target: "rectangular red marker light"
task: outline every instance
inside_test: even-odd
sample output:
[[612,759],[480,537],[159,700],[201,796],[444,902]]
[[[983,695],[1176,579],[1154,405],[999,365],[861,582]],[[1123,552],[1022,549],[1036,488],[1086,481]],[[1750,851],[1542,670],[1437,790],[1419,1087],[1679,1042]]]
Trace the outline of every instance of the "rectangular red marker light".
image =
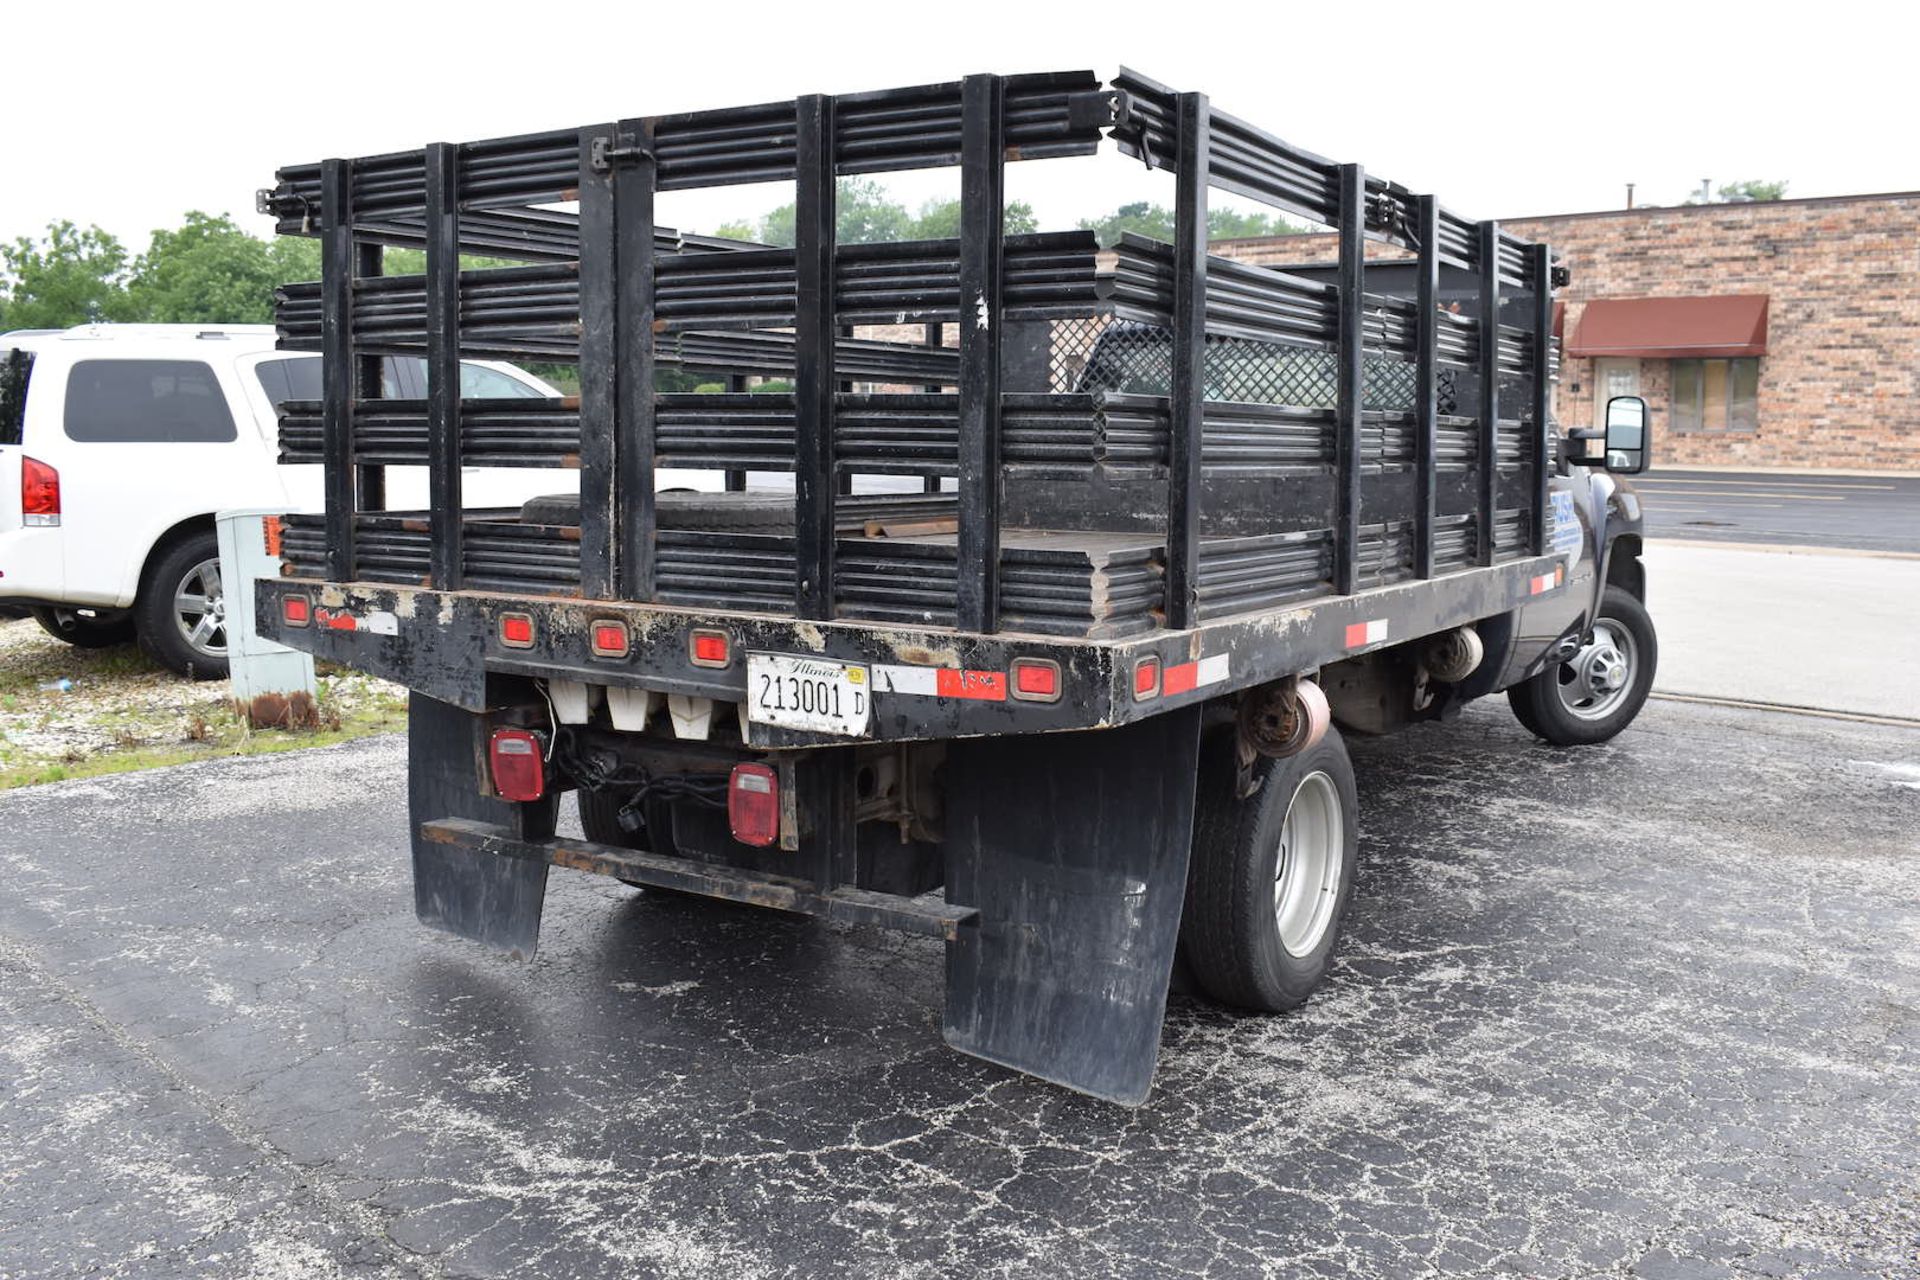
[[1061,691],[1059,663],[1045,659],[1023,658],[1015,660],[1012,666],[1013,682],[1013,696],[1019,700],[1046,702],[1057,701]]
[[530,615],[523,613],[510,613],[501,615],[499,622],[499,637],[504,646],[516,648],[531,648],[534,641],[534,624]]
[[1134,696],[1137,701],[1144,701],[1152,698],[1158,694],[1160,685],[1160,661],[1156,658],[1147,658],[1139,661],[1134,668]]
[[728,791],[728,815],[731,834],[736,841],[759,848],[771,845],[779,835],[779,790],[776,770],[764,764],[745,763],[734,766],[730,776]]
[[544,752],[538,735],[530,730],[518,728],[499,728],[491,736],[489,756],[491,774],[496,793],[503,799],[516,802],[538,801],[544,794]]
[[730,640],[725,632],[710,630],[696,630],[690,633],[690,659],[693,665],[712,668],[723,668],[730,663]]
[[617,658],[626,656],[629,650],[629,633],[625,624],[617,621],[599,621],[592,626],[591,649],[596,656]]
[[311,602],[305,595],[290,595],[283,598],[282,609],[283,620],[288,626],[303,627],[310,625],[311,619]]

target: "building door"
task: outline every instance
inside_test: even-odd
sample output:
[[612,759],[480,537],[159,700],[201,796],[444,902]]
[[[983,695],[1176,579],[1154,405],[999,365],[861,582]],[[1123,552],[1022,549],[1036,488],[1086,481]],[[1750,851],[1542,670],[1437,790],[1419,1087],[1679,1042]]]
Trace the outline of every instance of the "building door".
[[1616,396],[1640,396],[1640,361],[1636,358],[1596,358],[1594,365],[1594,408],[1592,423],[1598,427],[1606,422],[1606,407],[1609,400]]

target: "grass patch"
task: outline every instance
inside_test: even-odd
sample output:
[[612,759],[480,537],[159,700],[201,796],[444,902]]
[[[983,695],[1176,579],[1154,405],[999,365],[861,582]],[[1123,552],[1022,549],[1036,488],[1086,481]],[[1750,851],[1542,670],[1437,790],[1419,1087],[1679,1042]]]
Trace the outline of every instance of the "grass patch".
[[233,708],[221,704],[190,722],[183,742],[167,744],[140,743],[131,730],[122,730],[116,741],[128,743],[111,751],[51,762],[31,760],[12,765],[0,764],[0,790],[170,766],[206,759],[269,754],[337,744],[361,737],[402,730],[406,725],[406,703],[397,697],[370,701],[338,719],[338,726],[312,731],[252,730]]
[[[318,730],[255,730],[230,700],[226,681],[190,682],[165,671],[132,645],[96,650],[77,650],[45,634],[33,621],[0,621],[0,789],[93,777],[214,758],[273,753],[331,744],[405,728],[406,690],[345,669],[323,665],[317,679]],[[73,683],[69,692],[42,687],[63,677]]]

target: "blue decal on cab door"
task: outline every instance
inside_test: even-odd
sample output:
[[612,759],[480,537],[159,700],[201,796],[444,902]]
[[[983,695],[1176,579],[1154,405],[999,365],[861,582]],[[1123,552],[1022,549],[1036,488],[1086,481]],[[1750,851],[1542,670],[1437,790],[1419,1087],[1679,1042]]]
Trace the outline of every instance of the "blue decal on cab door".
[[1583,541],[1583,532],[1576,511],[1573,494],[1566,490],[1555,490],[1550,494],[1552,519],[1550,549],[1555,554],[1567,555],[1569,568],[1577,562]]

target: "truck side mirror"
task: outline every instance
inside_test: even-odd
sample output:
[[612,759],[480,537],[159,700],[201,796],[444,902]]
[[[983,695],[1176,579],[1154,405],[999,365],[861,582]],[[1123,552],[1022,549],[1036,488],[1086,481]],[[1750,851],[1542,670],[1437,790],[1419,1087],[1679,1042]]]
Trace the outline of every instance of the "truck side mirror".
[[1646,469],[1649,459],[1647,434],[1648,410],[1645,400],[1637,396],[1617,396],[1609,399],[1606,410],[1605,431],[1605,466],[1607,470],[1623,474],[1639,474]]

